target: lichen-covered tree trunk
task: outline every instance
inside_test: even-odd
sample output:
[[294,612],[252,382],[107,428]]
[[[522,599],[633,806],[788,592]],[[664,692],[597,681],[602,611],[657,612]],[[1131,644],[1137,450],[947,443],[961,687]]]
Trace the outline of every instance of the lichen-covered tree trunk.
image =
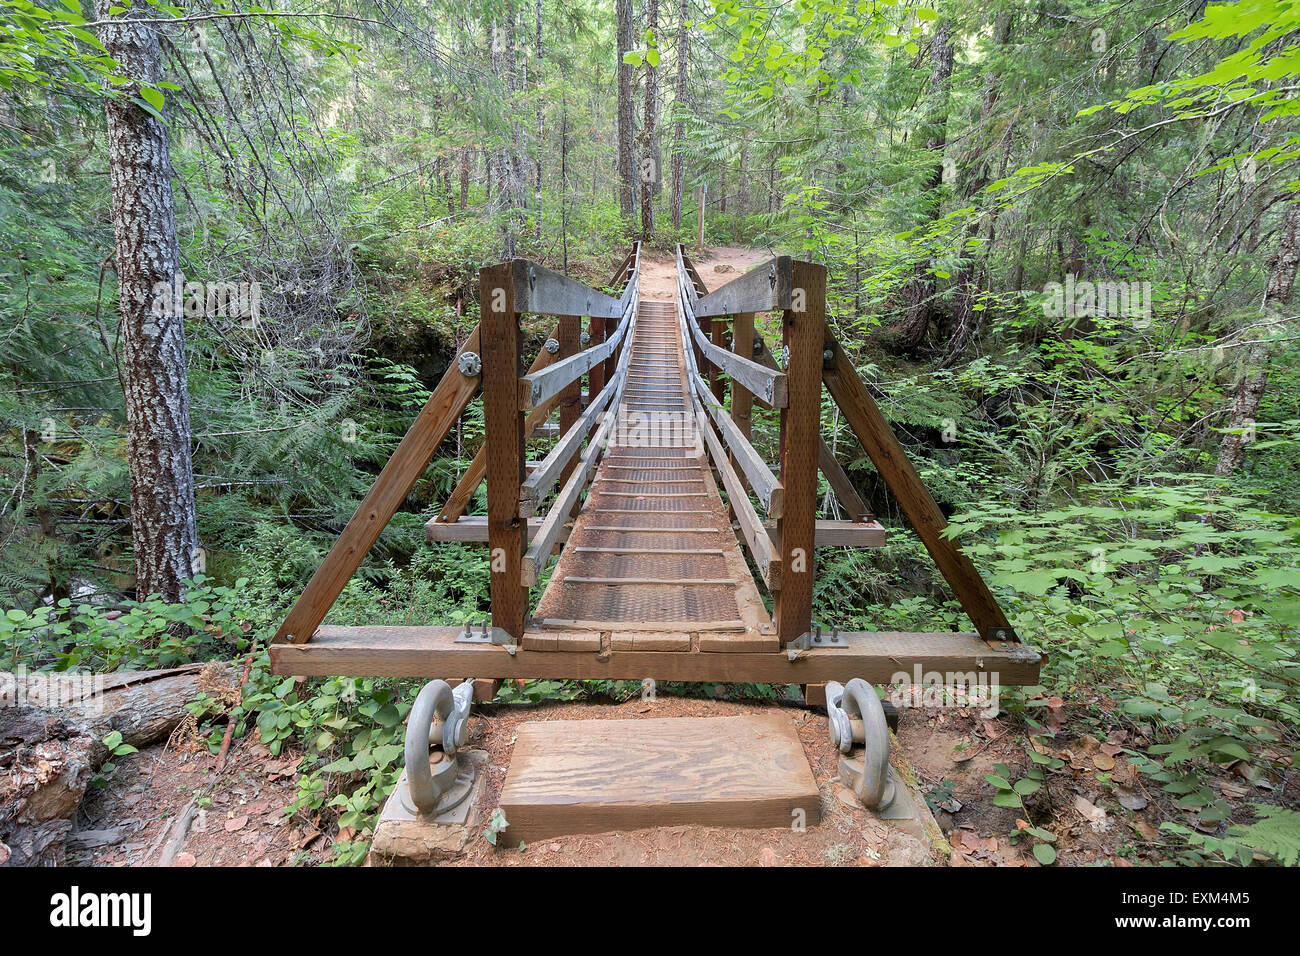
[[684,137],[685,127],[682,111],[686,101],[687,81],[689,0],[680,0],[677,39],[677,71],[674,90],[674,110],[677,114],[673,131],[671,219],[674,233],[681,227],[684,185]]
[[[1235,389],[1226,433],[1221,442],[1215,474],[1222,477],[1230,476],[1244,459],[1246,448],[1251,439],[1249,431],[1256,419],[1266,388],[1271,351],[1268,340],[1272,329],[1255,333],[1256,341],[1248,348]],[[1275,318],[1290,301],[1300,261],[1300,201],[1288,207],[1280,233],[1277,252],[1273,260],[1263,303],[1263,313],[1268,318]]]
[[[179,263],[167,129],[161,120],[140,104],[137,86],[129,94],[112,97],[106,104],[108,154],[121,316],[121,371],[126,407],[132,528],[138,596],[160,594],[171,601],[180,598],[183,582],[195,573],[198,558],[182,297],[168,293],[178,282]],[[97,19],[114,21],[99,27],[101,42],[138,86],[155,86],[161,75],[159,40],[151,27],[133,20],[133,11],[109,18],[110,0],[96,0]]]
[[[646,87],[644,116],[643,149],[639,170],[641,186],[642,238],[647,241],[652,239],[654,231],[654,197],[659,177],[657,140],[658,88],[658,69],[647,60],[646,67]],[[658,42],[658,21],[659,5],[658,0],[647,0],[647,28]]]
[[635,214],[634,145],[635,137],[633,99],[633,67],[623,60],[632,47],[632,0],[616,0],[617,57],[617,101],[619,198],[621,214],[625,220],[632,220]]

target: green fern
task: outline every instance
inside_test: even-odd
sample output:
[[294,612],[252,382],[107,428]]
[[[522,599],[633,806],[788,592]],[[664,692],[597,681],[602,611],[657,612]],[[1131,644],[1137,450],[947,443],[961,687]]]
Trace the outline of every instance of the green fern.
[[1252,804],[1260,819],[1250,824],[1230,827],[1227,836],[1259,852],[1269,855],[1284,866],[1296,866],[1300,861],[1300,812],[1272,805]]

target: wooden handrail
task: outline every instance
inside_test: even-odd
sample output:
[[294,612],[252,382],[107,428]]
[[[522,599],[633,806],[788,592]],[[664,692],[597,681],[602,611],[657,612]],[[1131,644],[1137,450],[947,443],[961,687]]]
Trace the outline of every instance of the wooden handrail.
[[699,399],[693,394],[692,399],[698,427],[707,447],[710,457],[718,471],[728,495],[728,501],[735,514],[743,536],[760,574],[770,591],[779,591],[781,586],[781,561],[775,552],[772,540],[750,501],[747,493],[731,464],[717,437],[709,426]]
[[606,384],[591,400],[587,408],[568,431],[561,438],[523,484],[521,488],[521,514],[531,518],[549,490],[560,478],[565,468],[581,446],[596,420],[608,404],[612,395],[621,390],[622,381],[625,377],[625,369],[621,364],[614,380]]
[[693,314],[698,318],[730,315],[739,312],[762,312],[777,309],[790,309],[792,299],[792,257],[782,256],[759,265],[723,286],[696,299],[692,304]]
[[[613,354],[629,327],[636,306],[633,299],[625,308],[614,334],[601,343],[560,361],[553,363],[543,370],[524,376],[519,382],[519,407],[521,411],[527,411],[546,401]],[[634,297],[639,286],[639,276],[635,276],[629,285],[628,292]]]
[[618,317],[624,312],[625,302],[591,288],[578,280],[569,278],[528,260],[517,258],[509,263],[513,278],[516,312],[521,313]]
[[[722,348],[707,339],[694,320],[700,317],[687,299],[683,272],[684,266],[679,248],[678,255],[679,268],[678,277],[679,296],[687,313],[687,328],[700,352],[716,367],[774,408],[784,408],[788,401],[788,381],[783,371],[766,367],[733,351]],[[738,310],[745,312],[757,310]]]
[[[444,523],[453,523],[460,519],[486,473],[486,442],[478,450],[445,503],[435,520]],[[546,420],[561,397],[558,393],[550,399],[534,407],[527,416],[524,427],[526,439],[540,433],[546,426]],[[612,287],[619,284],[631,265],[634,272],[639,266],[640,243],[636,242],[605,285]],[[554,363],[553,354],[544,348],[540,348],[527,374],[539,372]],[[558,327],[551,337],[558,334]]]
[[[606,440],[618,417],[620,404],[627,381],[627,367],[631,352],[630,348],[623,353],[611,385],[610,406],[603,415],[598,429],[553,503],[524,556],[521,566],[521,580],[524,588],[535,585],[548,562],[557,537],[578,501],[582,491],[590,481],[596,465],[603,453]],[[580,428],[575,428],[573,433],[580,433]]]
[[701,376],[696,372],[690,376],[694,392],[722,434],[731,453],[751,487],[763,503],[765,512],[772,518],[780,517],[783,509],[784,492],[782,483],[766,464],[760,455],[718,403]]

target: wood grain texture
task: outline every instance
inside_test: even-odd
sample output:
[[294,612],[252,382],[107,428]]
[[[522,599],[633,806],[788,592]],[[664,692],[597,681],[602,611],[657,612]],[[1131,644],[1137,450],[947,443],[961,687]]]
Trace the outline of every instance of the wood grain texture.
[[[731,382],[731,415],[739,433],[747,440],[751,438],[753,393],[733,376]],[[752,342],[755,333],[754,316],[753,312],[741,312],[734,316],[732,329],[733,333],[733,348],[738,355],[748,359],[752,354]]]
[[516,639],[522,638],[527,610],[527,591],[521,584],[525,524],[520,514],[519,497],[524,475],[524,416],[518,407],[517,388],[522,361],[522,335],[515,307],[512,266],[505,264],[480,270],[480,294],[483,336],[483,398],[487,454],[488,518],[491,614],[493,627],[502,629]]
[[783,508],[777,522],[778,551],[782,567],[781,589],[774,596],[777,633],[783,645],[805,634],[811,627],[818,477],[817,464],[820,429],[826,274],[825,267],[797,260],[791,268],[792,305],[783,316],[783,342],[788,351],[787,372],[790,387],[789,406],[781,411],[780,440],[781,454],[780,475],[784,490]]
[[783,256],[757,266],[725,285],[695,300],[691,305],[693,313],[701,319],[734,314],[740,312],[762,312],[777,309],[788,309],[791,303],[792,273],[793,259]]
[[[276,644],[270,651],[273,671],[278,674],[312,676],[441,677],[611,679],[793,683],[845,682],[856,676],[874,683],[889,683],[899,672],[910,674],[916,665],[927,671],[986,674],[1003,685],[1034,684],[1039,680],[1040,654],[1028,646],[1012,642],[987,643],[973,633],[841,633],[849,645],[842,649],[811,649],[790,662],[784,652],[738,653],[693,653],[615,650],[607,656],[520,650],[514,656],[501,646],[455,643],[460,627],[384,626],[349,627],[324,625],[310,644]],[[620,631],[642,630],[620,623]],[[662,632],[661,626],[647,626],[644,630]]]
[[510,825],[502,835],[513,845],[561,835],[679,825],[746,827],[788,827],[800,810],[810,825],[820,822],[820,795],[790,716],[777,713],[710,718],[663,718],[529,722],[520,726],[499,803]]
[[[559,428],[562,438],[568,436],[581,415],[582,382],[581,377],[576,379],[560,392],[559,409]],[[563,360],[580,352],[581,316],[576,315],[558,316],[557,335],[559,346],[557,358]],[[572,470],[571,458],[565,460],[558,480],[562,483],[567,479]],[[603,359],[591,368],[603,368]]]
[[524,259],[516,259],[503,265],[510,269],[513,295],[516,308],[520,313],[537,313],[561,315],[570,314],[606,317],[622,315],[624,305],[617,299],[592,289],[584,284]]
[[948,524],[852,364],[828,329],[825,334],[824,347],[833,351],[832,367],[822,373],[826,385],[864,449],[979,633],[987,638],[1016,639],[1004,613],[972,562],[960,549],[957,542],[943,535]]
[[[301,643],[309,640],[386,525],[405,500],[450,429],[479,386],[479,376],[463,376],[454,359],[445,374],[324,560],[275,634],[274,642],[291,641]],[[460,352],[480,350],[480,328],[476,326],[462,347]]]
[[[454,522],[442,522],[435,519],[425,523],[425,540],[431,543],[444,542],[484,544],[488,541],[488,519],[486,515],[463,516]],[[526,534],[527,540],[531,540],[542,524],[543,518],[528,518]],[[559,541],[567,540],[568,525],[560,531]]]

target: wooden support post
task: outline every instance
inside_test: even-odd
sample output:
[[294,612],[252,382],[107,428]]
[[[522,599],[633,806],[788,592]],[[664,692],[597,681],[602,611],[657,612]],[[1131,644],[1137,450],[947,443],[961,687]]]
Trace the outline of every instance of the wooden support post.
[[[303,643],[311,639],[330,608],[428,465],[433,455],[479,386],[479,376],[464,376],[454,360],[339,537],[274,636],[274,642]],[[480,351],[480,329],[478,325],[461,348],[462,353]]]
[[[696,366],[701,375],[711,380],[711,376],[714,370],[712,364],[707,359],[699,345],[693,342],[691,346],[694,350]],[[697,317],[696,322],[698,327],[707,339],[711,334],[711,320],[706,317]]]
[[488,508],[491,615],[493,627],[502,629],[517,641],[522,638],[526,616],[528,591],[522,586],[522,559],[526,535],[520,513],[520,488],[525,476],[524,415],[518,408],[518,384],[522,368],[522,337],[514,299],[513,266],[508,263],[479,270],[483,353],[482,379],[487,456]]
[[[588,374],[587,405],[599,394],[607,380],[606,371],[606,363],[601,363],[591,369]],[[606,320],[599,318],[590,318],[588,328],[589,340],[588,347],[593,349],[605,341]],[[599,421],[593,423],[588,435],[588,439],[599,426]]]
[[[727,385],[721,372],[716,365],[710,365],[709,378],[711,389],[719,404],[725,404]],[[728,324],[725,318],[716,318],[712,321],[711,342],[721,348],[725,348],[725,334]]]
[[[559,407],[559,430],[561,437],[570,430],[581,414],[582,380],[581,376],[561,391]],[[559,349],[555,360],[560,361],[578,353],[580,346],[581,317],[577,315],[563,315],[558,317],[557,337]],[[563,469],[560,479],[561,486],[572,471],[573,463],[571,462]]]
[[[611,381],[616,371],[622,349],[626,346],[627,342],[626,337],[606,360],[603,369],[603,378],[605,382]],[[616,318],[606,318],[603,322],[603,330],[602,341],[607,340],[617,329],[620,320]]]
[[[731,385],[732,418],[743,436],[748,440],[751,436],[753,397],[749,390],[737,384],[733,378]],[[736,354],[748,359],[753,358],[752,345],[754,334],[754,321],[755,317],[753,313],[736,313],[732,324],[733,350]]]
[[[732,378],[730,387],[731,395],[731,416],[739,431],[746,440],[751,439],[753,394],[745,387]],[[733,352],[747,359],[752,357],[752,342],[754,334],[754,313],[738,313],[733,316],[732,329]],[[733,469],[739,466],[733,454],[731,458]],[[729,515],[735,517],[734,509],[729,505]]]
[[821,380],[824,328],[826,269],[822,266],[797,260],[792,264],[791,307],[783,313],[783,342],[789,354],[786,370],[789,386],[789,401],[780,418],[781,478],[784,488],[784,504],[777,526],[783,572],[780,591],[775,594],[776,628],[782,645],[790,643],[811,629],[818,477],[818,447],[820,436]]
[[1003,612],[972,562],[959,548],[957,542],[945,536],[946,520],[914,468],[848,357],[827,329],[823,348],[833,351],[831,367],[822,373],[828,389],[869,457],[982,638],[991,641],[1018,641]]

